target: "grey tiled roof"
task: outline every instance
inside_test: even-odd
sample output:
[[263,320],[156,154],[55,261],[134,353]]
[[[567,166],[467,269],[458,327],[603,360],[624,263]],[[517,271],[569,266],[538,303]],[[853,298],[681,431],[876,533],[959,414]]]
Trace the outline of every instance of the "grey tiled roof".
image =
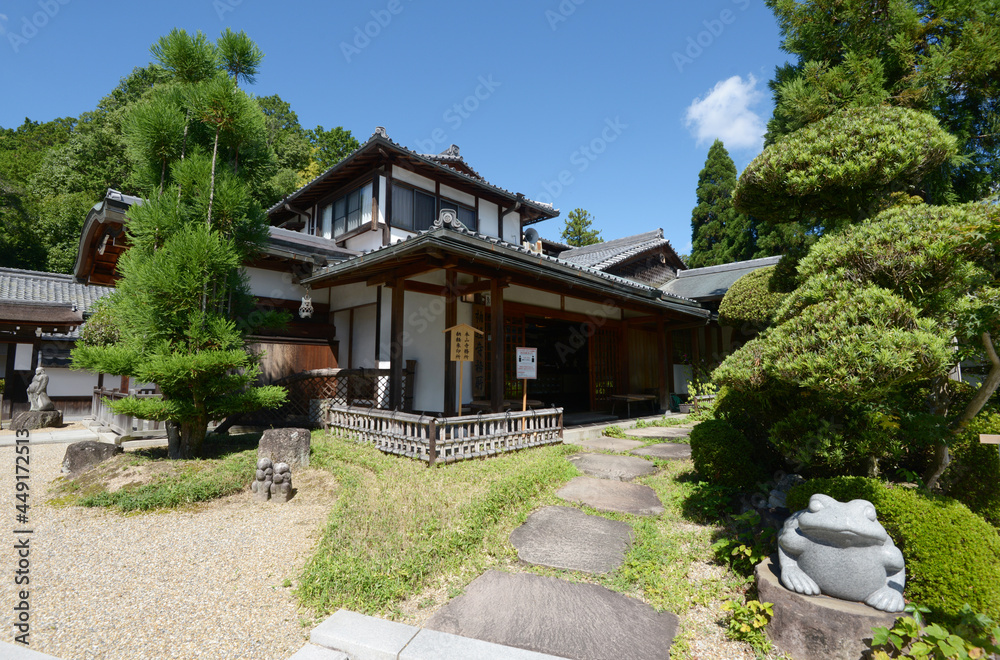
[[[294,201],[301,193],[329,175],[366,148],[370,144],[379,140],[383,140],[391,146],[433,165],[444,167],[471,182],[483,185],[507,196],[516,198],[517,194],[489,182],[477,174],[473,176],[457,170],[447,165],[447,161],[455,162],[459,160],[464,161],[460,156],[454,157],[449,154],[447,149],[443,154],[428,156],[407,148],[389,138],[383,127],[377,127],[375,133],[364,143],[337,163],[302,186],[297,190],[279,201],[266,211],[269,216],[286,204]],[[551,204],[533,200],[523,197],[523,201],[557,215],[559,211]]]
[[350,268],[361,259],[370,259],[370,257],[393,252],[398,250],[410,242],[426,236],[446,237],[451,232],[469,237],[480,242],[492,252],[496,251],[497,246],[525,256],[530,256],[533,263],[544,268],[546,264],[559,265],[577,271],[582,275],[590,275],[612,283],[645,292],[658,292],[664,302],[676,301],[700,310],[701,306],[697,302],[637,281],[611,274],[582,264],[566,261],[561,258],[535,253],[520,245],[509,243],[499,238],[482,234],[474,230],[470,230],[457,222],[444,225],[440,217],[429,230],[425,230],[409,236],[398,242],[379,247],[343,261],[320,268],[305,282],[310,284],[332,271],[344,271]]
[[0,301],[16,301],[28,303],[40,303],[71,304],[85,314],[91,309],[96,301],[114,290],[110,287],[79,284],[72,275],[7,268],[0,268]]
[[690,299],[699,300],[722,298],[735,281],[744,275],[764,267],[777,264],[781,257],[775,256],[708,267],[680,271],[677,278],[672,280],[661,287],[664,292]]
[[660,245],[669,245],[669,241],[663,238],[663,233],[662,229],[652,231],[573,249],[560,253],[559,258],[564,261],[601,270],[611,267],[637,254]]

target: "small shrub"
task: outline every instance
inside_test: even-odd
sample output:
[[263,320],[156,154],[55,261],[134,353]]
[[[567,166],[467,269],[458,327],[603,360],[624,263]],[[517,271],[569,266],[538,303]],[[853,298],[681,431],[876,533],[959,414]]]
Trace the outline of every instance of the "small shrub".
[[771,323],[774,314],[781,305],[787,294],[773,291],[770,286],[771,278],[775,270],[775,266],[769,266],[751,272],[741,277],[728,289],[719,307],[719,323],[742,330],[744,335],[758,334]]
[[746,642],[759,654],[768,654],[771,649],[771,643],[765,633],[765,627],[773,616],[773,604],[750,599],[744,604],[730,600],[723,604],[723,610],[732,612],[727,623],[726,635],[729,639]]
[[884,627],[875,627],[871,646],[873,660],[888,660],[895,658],[918,660],[949,660],[953,658],[970,659],[985,658],[987,653],[995,657],[1000,653],[1000,628],[987,616],[974,613],[967,605],[962,609],[958,623],[950,630],[939,623],[926,623],[923,616],[931,611],[927,608],[909,604],[906,609],[912,616],[899,617],[891,629]]
[[776,550],[776,538],[774,529],[760,525],[761,517],[754,509],[733,517],[732,525],[723,537],[711,546],[717,560],[729,565],[736,572],[746,577],[752,575],[756,566]]
[[694,427],[690,435],[692,458],[696,471],[710,483],[744,489],[755,487],[758,482],[766,480],[766,475],[752,459],[754,452],[752,446],[741,433],[728,423],[720,420],[708,420]]
[[996,579],[1000,558],[1000,535],[997,530],[956,500],[918,490],[884,484],[874,479],[858,477],[841,477],[829,479],[815,479],[792,489],[788,497],[788,508],[794,511],[804,508],[812,494],[821,492],[841,501],[864,499],[874,503],[880,521],[901,551],[906,561],[907,580],[904,594],[908,600],[922,603],[938,614],[954,618],[960,616],[967,602],[975,610],[995,619],[1000,618],[1000,580]]

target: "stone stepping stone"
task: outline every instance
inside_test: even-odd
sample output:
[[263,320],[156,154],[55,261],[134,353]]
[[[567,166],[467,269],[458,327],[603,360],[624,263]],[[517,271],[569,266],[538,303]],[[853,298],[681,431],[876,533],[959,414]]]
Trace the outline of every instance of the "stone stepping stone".
[[[601,454],[581,453],[567,458],[574,463],[581,472],[593,477],[618,481],[630,481],[638,477],[655,473],[657,469],[653,463],[642,458]],[[636,449],[631,453],[638,453],[642,449]]]
[[640,447],[644,443],[634,440],[615,438],[602,436],[600,437],[572,443],[574,444],[589,449],[624,452]]
[[591,573],[609,573],[621,565],[632,538],[632,527],[626,523],[588,514],[571,507],[547,506],[531,514],[526,522],[511,533],[510,540],[516,549],[521,560],[531,564]]
[[653,438],[664,439],[681,439],[689,437],[690,433],[692,429],[688,427],[645,427],[643,428],[632,428],[624,430],[627,436],[636,437],[649,439]]
[[582,503],[601,511],[627,513],[635,515],[652,516],[661,514],[664,510],[661,502],[653,489],[647,486],[630,483],[605,480],[582,476],[573,479],[557,492],[556,496],[564,500]]
[[669,650],[678,626],[678,617],[668,612],[659,613],[640,601],[592,584],[567,582],[556,578],[525,574],[510,574],[492,570],[485,573],[470,584],[463,595],[452,600],[434,614],[424,626],[429,629],[577,660],[662,660],[669,657]]
[[649,445],[639,449],[632,450],[630,453],[640,456],[645,456],[664,459],[687,459],[691,457],[691,448],[689,444],[683,443],[674,443],[668,442]]

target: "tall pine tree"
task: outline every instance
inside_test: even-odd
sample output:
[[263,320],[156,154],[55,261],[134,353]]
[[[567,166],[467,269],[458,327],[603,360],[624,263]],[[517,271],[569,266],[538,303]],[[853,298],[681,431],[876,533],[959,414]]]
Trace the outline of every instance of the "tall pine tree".
[[[162,398],[127,397],[111,404],[116,413],[167,422],[170,458],[199,456],[209,420],[222,420],[230,414],[279,405],[287,396],[281,387],[254,387],[260,360],[245,344],[250,322],[237,323],[236,319],[254,319],[253,301],[242,265],[257,252],[267,237],[267,219],[261,204],[251,194],[251,184],[267,174],[274,156],[266,142],[265,119],[258,105],[235,84],[238,77],[250,80],[257,69],[253,57],[240,56],[236,66],[201,35],[176,30],[153,46],[152,52],[171,77],[167,84],[153,89],[129,114],[124,139],[154,195],[132,208],[126,228],[131,248],[119,259],[120,282],[95,317],[99,325],[115,328],[114,334],[87,333],[73,353],[73,367],[130,377],[159,385]],[[232,47],[239,36],[227,31],[219,43]],[[259,319],[265,324],[280,322],[272,312]],[[239,53],[257,53],[256,47],[245,43]]]
[[562,236],[568,245],[575,247],[581,247],[598,243],[603,242],[599,230],[591,229],[592,221],[592,217],[589,212],[581,208],[576,208],[568,214]]
[[755,233],[751,218],[734,210],[732,203],[732,193],[737,181],[737,175],[735,165],[721,141],[717,139],[709,150],[704,168],[700,171],[697,192],[697,204],[692,213],[692,250],[687,264],[692,268],[723,264],[752,258],[756,249]]

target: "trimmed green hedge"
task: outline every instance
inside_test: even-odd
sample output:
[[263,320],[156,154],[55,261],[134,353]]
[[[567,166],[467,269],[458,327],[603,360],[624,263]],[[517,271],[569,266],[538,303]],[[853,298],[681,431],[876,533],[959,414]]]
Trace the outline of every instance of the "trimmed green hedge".
[[965,603],[996,620],[1000,617],[1000,535],[996,529],[956,500],[863,477],[838,477],[830,479],[814,479],[792,489],[788,497],[788,507],[793,511],[805,508],[812,493],[823,493],[842,501],[864,499],[874,503],[880,521],[904,555],[907,573],[905,596],[910,600],[926,606],[948,617],[957,617]]
[[695,426],[690,435],[692,458],[696,471],[707,481],[714,484],[743,489],[752,488],[759,482],[767,480],[768,476],[753,458],[755,452],[753,446],[740,432],[727,422],[720,420],[708,420]]
[[719,323],[746,331],[759,332],[771,324],[773,316],[788,294],[770,291],[770,282],[775,270],[775,266],[768,266],[751,272],[737,279],[726,293],[719,306]]

